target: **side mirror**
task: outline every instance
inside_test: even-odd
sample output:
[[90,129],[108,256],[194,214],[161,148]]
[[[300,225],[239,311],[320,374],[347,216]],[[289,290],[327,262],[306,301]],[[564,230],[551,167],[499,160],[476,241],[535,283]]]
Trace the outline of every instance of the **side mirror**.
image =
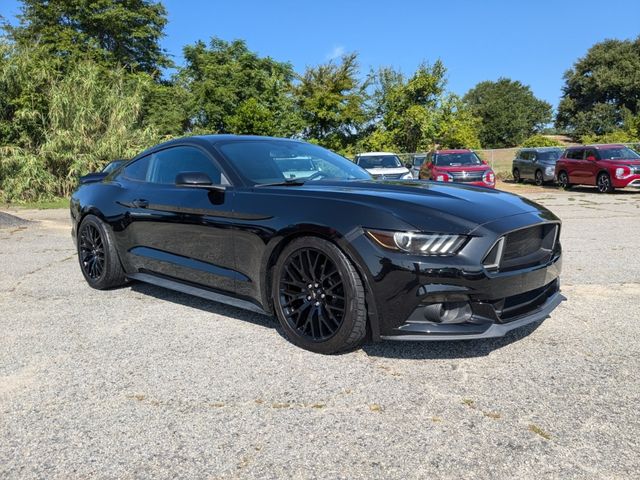
[[405,162],[405,167],[410,170],[413,168],[413,164],[411,162],[407,162],[406,164]]
[[175,180],[176,186],[198,188],[205,188],[219,190],[225,190],[226,188],[224,185],[214,184],[209,176],[203,172],[182,172],[177,175]]
[[594,155],[590,155],[585,158],[589,161],[595,161],[597,160],[595,156]]

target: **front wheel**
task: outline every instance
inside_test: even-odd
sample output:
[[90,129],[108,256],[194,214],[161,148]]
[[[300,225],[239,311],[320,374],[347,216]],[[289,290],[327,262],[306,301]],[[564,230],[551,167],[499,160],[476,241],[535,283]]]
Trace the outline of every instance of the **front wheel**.
[[519,169],[514,169],[512,173],[513,174],[513,178],[515,183],[521,183],[522,181],[522,179],[520,175]]
[[303,237],[293,241],[285,247],[274,268],[272,282],[273,302],[277,317],[288,339],[298,346],[317,353],[330,354],[354,348],[365,339],[367,317],[364,288],[361,280],[355,268],[346,256],[332,243],[316,237]]
[[566,190],[567,190],[571,188],[571,184],[569,182],[569,178],[567,173],[563,171],[559,173],[558,178],[558,184],[561,189]]
[[537,170],[535,173],[535,184],[538,186],[543,186],[544,182],[544,178],[542,172],[543,171]]
[[609,193],[613,192],[614,188],[611,181],[609,174],[605,173],[601,173],[597,179],[597,188],[598,192],[603,193]]
[[87,283],[93,288],[101,290],[121,286],[126,283],[126,278],[115,247],[115,243],[107,226],[97,217],[93,215],[87,215],[82,221],[78,228],[77,249],[80,268]]

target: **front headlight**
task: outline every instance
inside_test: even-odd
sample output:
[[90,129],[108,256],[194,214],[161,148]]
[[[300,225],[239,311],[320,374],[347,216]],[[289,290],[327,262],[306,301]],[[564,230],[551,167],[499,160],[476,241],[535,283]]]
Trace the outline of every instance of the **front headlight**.
[[548,176],[553,176],[555,172],[555,167],[551,166],[545,168],[545,174]]
[[469,238],[465,235],[434,233],[398,232],[378,230],[366,230],[367,234],[378,244],[388,249],[421,255],[451,256],[457,254]]
[[409,172],[405,174],[400,178],[403,179],[413,179],[413,176],[411,172]]

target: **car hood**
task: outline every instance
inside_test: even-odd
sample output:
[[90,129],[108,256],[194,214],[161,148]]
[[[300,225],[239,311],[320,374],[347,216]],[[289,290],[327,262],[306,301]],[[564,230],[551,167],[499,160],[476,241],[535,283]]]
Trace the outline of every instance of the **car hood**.
[[[461,184],[447,184],[439,182],[408,180],[404,181],[378,180],[364,181],[332,182],[309,182],[299,187],[278,187],[292,194],[309,195],[364,204],[380,212],[379,218],[384,213],[391,215],[421,231],[449,231],[453,233],[469,233],[480,225],[505,217],[534,212],[547,219],[556,221],[557,217],[543,207],[529,200],[516,195],[492,189]],[[380,225],[362,225],[364,226],[384,228]]]
[[393,168],[376,168],[366,169],[369,173],[375,176],[384,175],[394,175],[406,173],[410,171],[404,167],[395,167]]
[[484,171],[492,169],[489,165],[482,164],[484,165],[449,166],[441,166],[435,165],[434,168],[435,169],[442,172],[469,172]]
[[610,159],[600,160],[611,164],[618,165],[632,165],[636,166],[640,165],[640,160],[638,159],[621,159],[615,158],[617,159]]

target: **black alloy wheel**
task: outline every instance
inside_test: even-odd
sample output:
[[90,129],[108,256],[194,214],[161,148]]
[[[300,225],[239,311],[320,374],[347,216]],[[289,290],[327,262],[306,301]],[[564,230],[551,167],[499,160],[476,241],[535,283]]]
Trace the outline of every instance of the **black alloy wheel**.
[[289,325],[297,330],[299,334],[314,341],[322,341],[334,335],[341,325],[345,315],[345,296],[344,283],[333,261],[322,252],[312,248],[305,248],[297,251],[287,259],[280,281],[280,302]]
[[597,179],[597,188],[598,192],[603,193],[611,193],[614,189],[610,177],[607,173],[601,173]]
[[512,173],[513,174],[513,178],[515,183],[521,183],[522,181],[522,179],[520,175],[519,169],[514,169]]
[[538,186],[543,186],[544,182],[544,180],[542,172],[540,170],[536,170],[535,175],[535,184]]
[[104,273],[105,259],[104,243],[102,239],[101,234],[97,227],[90,223],[82,225],[80,232],[79,243],[80,263],[85,275],[94,280],[99,280]]
[[563,171],[559,173],[558,178],[558,184],[560,188],[566,190],[570,188],[571,188],[571,184],[569,182],[569,178],[567,173]]
[[96,216],[90,214],[83,219],[78,228],[77,247],[78,257],[81,270],[86,281],[92,288],[101,289],[106,289],[124,285],[127,281],[115,245],[110,228]]
[[299,346],[320,353],[333,353],[355,347],[362,341],[366,333],[366,309],[364,303],[364,290],[360,279],[352,264],[336,246],[324,240],[313,237],[303,237],[292,242],[282,253],[276,265],[273,288],[274,292],[274,302],[278,318],[289,339]]

